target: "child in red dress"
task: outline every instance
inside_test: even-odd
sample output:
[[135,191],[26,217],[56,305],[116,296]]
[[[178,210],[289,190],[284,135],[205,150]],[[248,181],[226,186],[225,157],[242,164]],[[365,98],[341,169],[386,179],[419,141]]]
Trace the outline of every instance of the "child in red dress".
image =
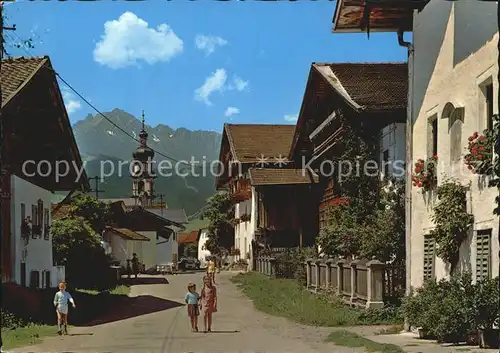
[[217,294],[216,287],[213,285],[211,277],[205,276],[203,279],[204,284],[201,293],[201,308],[204,313],[204,332],[211,332],[212,318],[212,313],[217,312]]

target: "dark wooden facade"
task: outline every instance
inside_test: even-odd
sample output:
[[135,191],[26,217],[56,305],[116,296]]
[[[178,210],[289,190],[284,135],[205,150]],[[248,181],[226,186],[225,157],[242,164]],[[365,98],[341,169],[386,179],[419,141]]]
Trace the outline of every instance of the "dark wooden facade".
[[[370,82],[370,79],[345,74],[353,83],[342,82],[338,77],[333,77],[331,82],[317,68],[321,66],[331,66],[328,64],[312,64],[305,93],[290,154],[290,159],[294,160],[295,165],[307,166],[318,171],[319,181],[315,195],[318,199],[318,220],[320,229],[327,225],[326,218],[328,208],[332,205],[346,203],[338,176],[338,170],[331,170],[331,166],[338,168],[343,149],[343,140],[352,126],[356,126],[359,132],[374,144],[374,151],[378,151],[378,146],[381,128],[396,122],[405,122],[406,116],[406,93],[397,94],[390,92],[386,95],[382,92],[374,92],[382,98],[371,97],[370,88],[375,91],[377,82]],[[401,76],[401,81],[395,85],[404,85],[407,80],[404,64],[395,64],[399,65],[396,73],[391,72],[391,78]],[[357,72],[348,67],[352,64],[331,64],[339,69],[353,73]],[[382,79],[381,90],[391,90],[386,78],[381,74]],[[367,70],[371,76],[377,69],[376,64],[365,64],[374,67]],[[338,90],[335,86],[340,81],[341,90],[347,90],[347,94]],[[366,98],[367,103],[358,105],[356,101],[363,101]],[[378,161],[379,155],[375,152],[373,159]]]
[[318,232],[317,223],[317,205],[313,204],[317,198],[313,194],[315,190],[312,185],[276,185],[272,186],[260,186],[256,188],[258,196],[257,205],[257,214],[258,216],[256,224],[257,229],[256,242],[275,248],[306,247],[310,247],[314,245],[314,240]]

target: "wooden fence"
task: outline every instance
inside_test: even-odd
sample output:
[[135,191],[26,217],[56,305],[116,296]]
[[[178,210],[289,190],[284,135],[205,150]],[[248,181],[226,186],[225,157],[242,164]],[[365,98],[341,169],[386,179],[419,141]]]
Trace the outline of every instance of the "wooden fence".
[[373,308],[382,307],[400,292],[404,293],[404,271],[399,267],[388,266],[381,262],[376,260],[367,261],[363,260],[329,259],[308,259],[304,264],[291,264],[287,261],[281,261],[275,257],[257,257],[255,270],[270,276],[292,278],[297,266],[302,265],[305,271],[307,280],[307,288],[316,293],[321,291],[334,290],[339,297],[343,298],[346,303],[367,308]]

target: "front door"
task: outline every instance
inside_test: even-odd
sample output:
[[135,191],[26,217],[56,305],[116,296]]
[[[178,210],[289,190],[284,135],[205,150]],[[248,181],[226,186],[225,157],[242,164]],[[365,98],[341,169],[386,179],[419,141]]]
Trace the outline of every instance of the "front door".
[[21,272],[20,276],[21,286],[26,287],[26,264],[25,262],[21,262],[21,264],[20,268]]

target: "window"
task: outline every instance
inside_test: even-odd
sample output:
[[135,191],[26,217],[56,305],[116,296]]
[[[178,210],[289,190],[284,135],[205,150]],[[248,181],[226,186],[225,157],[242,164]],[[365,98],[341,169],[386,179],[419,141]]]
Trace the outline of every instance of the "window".
[[383,164],[384,172],[383,176],[385,179],[389,178],[389,150],[385,150],[383,153]]
[[491,246],[490,248],[492,229],[478,231],[476,237],[476,280],[479,281],[491,277]]
[[462,129],[464,118],[464,108],[455,108],[449,120],[449,125],[450,147],[450,162],[453,163],[460,162],[462,153]]
[[23,203],[22,202],[20,206],[21,208],[21,212],[20,210],[21,218],[21,222],[23,222],[26,218],[26,205]]
[[493,130],[493,84],[491,83],[487,84],[484,88],[486,101],[486,120],[487,122],[486,127],[489,131]]
[[32,225],[38,225],[38,209],[36,205],[32,205],[32,218],[31,216]]
[[438,120],[437,118],[432,121],[432,154],[433,156],[437,154],[438,152]]
[[49,240],[50,238],[50,228],[49,230],[50,222],[49,211],[48,209],[44,209],[44,228],[45,226],[44,233],[44,238],[45,240]]
[[436,114],[431,117],[430,117],[428,121],[427,142],[427,153],[428,157],[430,157],[438,153],[438,115]]
[[30,272],[30,287],[33,288],[39,288],[40,286],[40,275],[39,271],[34,270]]
[[424,256],[423,273],[424,281],[431,280],[435,277],[435,255],[436,243],[434,238],[428,235],[424,236]]

